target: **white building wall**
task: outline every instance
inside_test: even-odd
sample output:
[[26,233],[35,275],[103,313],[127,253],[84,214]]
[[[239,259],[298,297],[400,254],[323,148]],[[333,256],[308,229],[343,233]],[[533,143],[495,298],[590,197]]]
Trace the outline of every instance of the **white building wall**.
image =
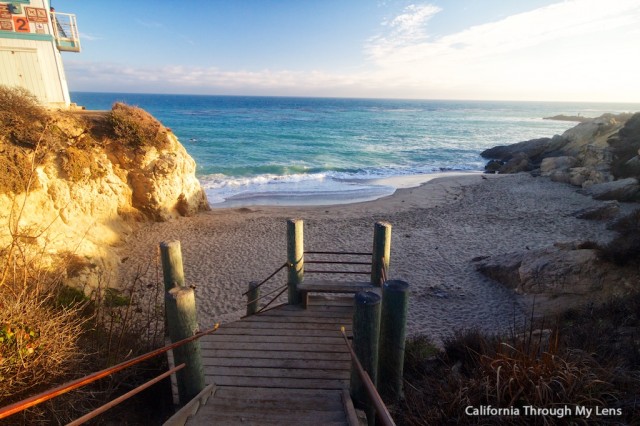
[[[68,107],[70,103],[70,98],[61,55],[56,46],[54,40],[33,40],[7,37],[21,37],[19,33],[11,33],[0,31],[0,84],[24,87],[30,91],[45,105],[49,107]],[[47,0],[31,0],[30,4],[22,4],[22,7],[36,7],[46,9],[48,14],[49,6]],[[46,29],[48,35],[53,33],[50,19]]]

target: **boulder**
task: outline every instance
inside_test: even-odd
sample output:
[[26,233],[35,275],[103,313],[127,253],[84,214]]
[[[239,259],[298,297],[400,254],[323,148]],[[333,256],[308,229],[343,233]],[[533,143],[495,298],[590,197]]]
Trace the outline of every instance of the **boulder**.
[[506,174],[523,172],[532,170],[533,167],[528,156],[524,153],[518,153],[505,163],[498,171],[501,174]]
[[628,178],[615,181],[596,184],[582,190],[583,194],[592,196],[594,199],[603,200],[614,200],[626,202],[640,201],[640,186],[637,178]]
[[580,248],[585,245],[568,244],[568,245],[491,257],[477,263],[476,269],[490,278],[521,294],[538,294],[550,296],[577,295],[589,295],[595,292],[604,291],[608,294],[615,292],[624,292],[636,287],[636,283],[640,278],[637,268],[624,268],[598,259],[597,250],[590,248]]
[[535,157],[548,149],[551,143],[551,138],[540,138],[521,142],[505,146],[497,146],[481,152],[481,156],[484,158],[501,160],[502,161],[507,161],[513,158],[517,154],[523,153],[529,157]]
[[589,187],[593,185],[612,181],[613,177],[608,170],[596,169],[588,167],[577,167],[569,169],[569,183],[575,186],[579,186],[583,188]]
[[547,175],[551,180],[555,182],[566,183],[570,183],[570,174],[568,171],[560,170],[556,170]]
[[540,165],[542,176],[548,176],[557,171],[566,171],[570,168],[575,166],[577,162],[576,157],[566,156],[561,156],[559,157],[549,157],[543,159]]
[[599,205],[578,210],[571,215],[579,219],[590,220],[608,220],[614,218],[618,214],[620,210],[620,206],[617,201],[613,200],[614,201],[609,201]]
[[631,114],[603,114],[602,116],[583,122],[564,132],[562,136],[567,142],[562,148],[562,152],[566,155],[578,156],[585,145],[592,145],[602,148],[608,148],[608,139],[620,131],[631,117]]
[[500,283],[509,288],[514,289],[518,288],[521,283],[518,271],[522,263],[524,253],[512,253],[504,255],[484,257],[478,258],[476,265],[476,269],[486,276]]
[[501,161],[497,160],[490,160],[485,166],[485,171],[489,173],[495,173],[499,171],[499,169],[505,164]]

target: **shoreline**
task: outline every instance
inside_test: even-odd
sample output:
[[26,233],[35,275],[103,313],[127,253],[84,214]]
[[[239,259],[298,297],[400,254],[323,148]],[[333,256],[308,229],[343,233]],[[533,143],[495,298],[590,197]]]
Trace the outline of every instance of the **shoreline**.
[[[305,206],[316,207],[357,203],[373,201],[393,195],[397,190],[417,187],[435,179],[446,177],[451,177],[482,174],[481,170],[473,171],[449,171],[419,174],[399,175],[380,178],[362,179],[339,179],[327,178],[347,187],[342,189],[324,191],[320,190],[302,191],[272,191],[240,193],[227,198],[223,202],[208,203],[212,209],[224,209],[262,207],[300,207]],[[353,185],[354,189],[349,189],[348,185]]]
[[[507,175],[468,174],[460,176],[441,176],[419,186],[399,189],[392,195],[372,201],[330,206],[264,206],[217,209],[177,221],[151,224],[136,231],[120,249],[122,258],[137,259],[123,263],[123,271],[131,276],[144,265],[153,265],[158,242],[177,239],[181,241],[186,285],[195,285],[200,326],[205,327],[216,322],[229,322],[243,316],[246,300],[242,295],[250,281],[262,280],[282,264],[286,257],[286,219],[296,217],[305,220],[305,246],[310,250],[338,249],[359,251],[371,247],[374,222],[382,220],[392,223],[391,265],[389,278],[406,280],[411,287],[408,327],[409,335],[425,333],[438,343],[458,329],[475,328],[493,333],[507,330],[530,313],[527,300],[478,273],[471,260],[479,256],[489,256],[520,250],[548,247],[554,243],[581,240],[606,241],[614,235],[603,223],[576,219],[570,215],[575,211],[603,203],[578,193],[574,187],[527,174]],[[276,277],[273,288],[284,284],[284,274]],[[153,280],[154,270],[150,268],[148,279]]]

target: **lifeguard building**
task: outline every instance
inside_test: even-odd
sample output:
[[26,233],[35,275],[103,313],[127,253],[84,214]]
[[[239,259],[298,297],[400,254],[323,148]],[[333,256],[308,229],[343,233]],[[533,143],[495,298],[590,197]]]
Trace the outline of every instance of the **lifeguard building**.
[[54,11],[50,6],[49,0],[14,0],[10,2],[0,1],[0,85],[25,87],[36,96],[44,106],[55,108],[68,108],[70,104],[70,97],[60,51],[80,52],[80,42],[75,15]]

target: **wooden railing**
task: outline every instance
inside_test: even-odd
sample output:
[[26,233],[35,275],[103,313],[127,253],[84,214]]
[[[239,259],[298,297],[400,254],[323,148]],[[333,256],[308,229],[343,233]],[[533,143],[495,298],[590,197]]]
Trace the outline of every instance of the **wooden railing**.
[[[395,426],[395,423],[369,375],[362,366],[347,337],[344,327],[341,327],[341,333],[349,350],[352,361],[356,371],[363,385],[369,400],[374,409],[376,418],[381,426]],[[372,419],[368,419],[370,424],[372,424]]]
[[[29,408],[37,405],[61,395],[84,386],[128,368],[184,345],[214,332],[218,329],[219,324],[208,330],[196,334],[190,337],[139,356],[132,359],[72,381],[10,405],[0,408],[0,420]],[[69,424],[71,425],[79,425],[91,419],[113,407],[185,367],[184,363],[165,372],[144,384],[98,408]]]

